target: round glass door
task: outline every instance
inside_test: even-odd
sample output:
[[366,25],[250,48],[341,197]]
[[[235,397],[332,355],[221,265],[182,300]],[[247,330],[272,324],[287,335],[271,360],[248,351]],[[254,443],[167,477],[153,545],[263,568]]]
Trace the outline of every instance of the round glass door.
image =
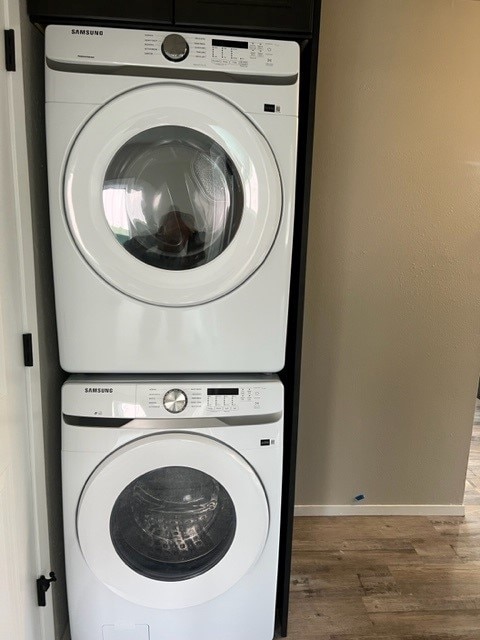
[[107,221],[117,240],[132,256],[149,265],[165,270],[185,270],[201,266],[215,259],[232,242],[241,223],[243,207],[243,191],[239,175],[231,159],[222,147],[202,133],[185,127],[163,126],[141,132],[127,142],[116,152],[107,169],[103,186],[103,204]]
[[167,609],[183,608],[197,605],[212,599],[228,590],[248,572],[262,554],[268,534],[270,516],[265,490],[255,471],[240,453],[213,438],[187,432],[166,432],[134,440],[118,449],[104,459],[91,474],[82,491],[77,508],[77,532],[80,549],[87,564],[101,582],[127,600],[143,606]]
[[100,107],[85,124],[73,142],[65,163],[63,198],[66,221],[73,240],[82,257],[98,276],[122,293],[150,304],[179,307],[206,303],[228,294],[243,284],[265,261],[275,241],[281,220],[283,201],[282,185],[276,160],[265,137],[249,118],[232,104],[211,92],[175,83],[151,84],[128,91]]
[[231,497],[223,486],[211,476],[196,469],[185,467],[164,467],[144,474],[127,485],[116,500],[110,519],[110,533],[113,544],[119,556],[132,569],[142,575],[155,580],[174,581],[186,580],[208,571],[222,559],[232,544],[236,528],[236,513]]

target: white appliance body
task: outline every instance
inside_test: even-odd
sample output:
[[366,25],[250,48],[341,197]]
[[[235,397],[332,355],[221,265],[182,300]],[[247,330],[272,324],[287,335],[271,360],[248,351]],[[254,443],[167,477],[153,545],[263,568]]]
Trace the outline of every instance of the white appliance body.
[[51,225],[56,301],[61,365],[66,371],[92,373],[277,372],[284,364],[294,209],[298,108],[299,49],[297,43],[183,34],[190,51],[184,60],[172,62],[161,52],[167,33],[112,29],[77,28],[53,25],[46,29],[46,116]]
[[72,640],[269,640],[273,637],[280,520],[283,420],[283,387],[275,376],[224,378],[137,378],[74,376],[65,383],[62,393],[62,453],[64,521],[67,585]]

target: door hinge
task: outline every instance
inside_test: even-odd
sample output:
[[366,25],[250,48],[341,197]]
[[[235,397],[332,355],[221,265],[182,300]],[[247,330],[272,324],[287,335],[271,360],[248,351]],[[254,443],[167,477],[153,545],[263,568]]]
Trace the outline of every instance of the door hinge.
[[33,367],[33,342],[31,333],[23,334],[23,340],[24,362],[24,366],[29,367]]
[[5,54],[5,67],[7,71],[16,71],[15,39],[15,31],[12,29],[5,29],[4,32]]
[[49,579],[42,575],[36,580],[37,592],[38,606],[45,607],[46,605],[46,600],[45,593],[49,590],[51,583],[57,581],[54,571],[49,573]]

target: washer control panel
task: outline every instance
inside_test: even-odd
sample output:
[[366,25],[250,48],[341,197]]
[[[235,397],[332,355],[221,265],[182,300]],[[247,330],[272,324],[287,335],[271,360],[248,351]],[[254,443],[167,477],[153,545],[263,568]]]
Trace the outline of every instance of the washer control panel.
[[238,411],[240,407],[246,405],[260,410],[261,405],[262,391],[260,387],[248,386],[249,387],[229,388],[207,388],[207,412],[221,412]]
[[250,379],[245,376],[241,381],[215,379],[196,381],[192,378],[182,377],[147,379],[100,379],[92,377],[73,377],[65,383],[62,389],[63,413],[78,416],[107,417],[178,419],[198,417],[209,418],[252,416],[262,414],[269,414],[283,411],[283,387],[276,376],[260,376]]
[[235,386],[220,386],[212,384],[212,386],[183,386],[166,388],[162,385],[137,386],[136,399],[136,417],[156,417],[165,416],[165,412],[182,417],[243,415],[268,412],[269,398],[268,387],[256,384],[251,384]]

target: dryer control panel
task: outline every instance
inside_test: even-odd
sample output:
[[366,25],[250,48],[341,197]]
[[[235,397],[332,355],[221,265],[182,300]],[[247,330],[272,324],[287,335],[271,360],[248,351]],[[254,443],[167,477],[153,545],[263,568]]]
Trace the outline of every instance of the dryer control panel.
[[131,418],[145,419],[160,418],[165,419],[238,416],[242,417],[261,414],[269,414],[283,411],[283,386],[276,376],[259,376],[255,379],[234,380],[216,379],[197,381],[186,378],[155,379],[136,381],[129,379],[121,382],[117,379],[106,381],[85,377],[76,376],[66,382],[62,390],[63,414],[90,417]]
[[266,41],[258,39],[240,39],[218,38],[202,35],[186,35],[172,34],[166,35],[162,33],[154,34],[145,33],[145,55],[155,56],[162,53],[166,59],[175,62],[180,62],[190,56],[190,64],[196,67],[201,67],[231,71],[253,69],[260,71],[263,67],[265,72],[272,71],[277,64],[282,64],[282,43],[277,41]]
[[60,71],[77,70],[88,73],[99,69],[102,73],[135,75],[140,68],[156,70],[169,69],[171,73],[167,77],[183,77],[176,72],[183,70],[209,72],[213,80],[215,72],[254,76],[251,81],[276,84],[292,84],[297,83],[300,63],[300,51],[297,42],[246,37],[248,38],[158,31],[77,26],[49,25],[46,31],[46,54],[47,66]]

